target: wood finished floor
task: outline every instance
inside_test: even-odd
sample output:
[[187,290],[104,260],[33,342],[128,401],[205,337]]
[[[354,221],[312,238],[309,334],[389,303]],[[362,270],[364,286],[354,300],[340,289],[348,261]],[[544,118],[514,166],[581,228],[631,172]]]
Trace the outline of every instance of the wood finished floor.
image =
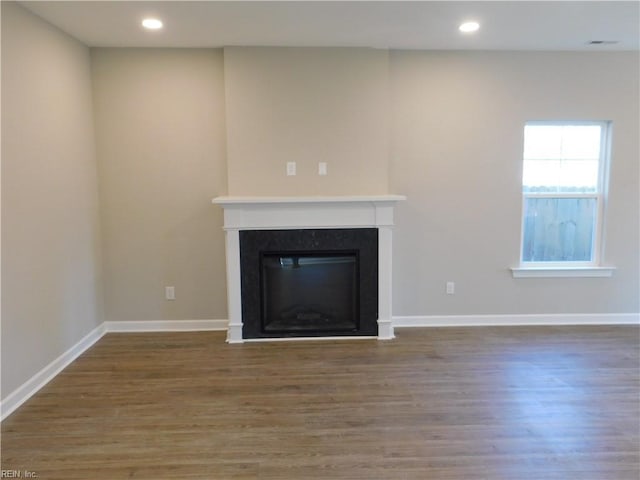
[[420,479],[583,480],[588,479],[637,480],[640,476],[640,329],[632,326],[592,327],[531,327],[400,329],[394,342],[363,341],[225,344],[223,332],[131,334],[108,334],[2,424],[2,468],[36,472],[40,480],[197,479]]

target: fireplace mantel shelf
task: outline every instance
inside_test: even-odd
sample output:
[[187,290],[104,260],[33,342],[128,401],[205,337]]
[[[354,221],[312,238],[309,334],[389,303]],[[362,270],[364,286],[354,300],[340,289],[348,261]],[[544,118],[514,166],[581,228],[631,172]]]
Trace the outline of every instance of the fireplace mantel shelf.
[[243,205],[280,204],[311,204],[334,203],[367,203],[396,202],[406,200],[406,197],[402,195],[386,194],[380,195],[344,196],[220,196],[213,199],[212,203],[224,206]]
[[265,196],[225,196],[214,198],[212,202],[224,209],[224,227],[226,231],[237,229],[319,228],[345,228],[393,226],[393,210],[396,203],[405,200],[405,195],[373,195],[371,196],[291,196],[287,197]]

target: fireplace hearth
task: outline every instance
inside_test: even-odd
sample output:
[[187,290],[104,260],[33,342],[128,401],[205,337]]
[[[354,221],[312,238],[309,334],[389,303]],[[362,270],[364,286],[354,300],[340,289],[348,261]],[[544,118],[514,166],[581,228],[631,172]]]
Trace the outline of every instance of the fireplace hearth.
[[260,338],[335,336],[376,336],[378,332],[378,229],[359,228],[355,229],[308,229],[240,231],[240,249],[243,335],[245,339]]

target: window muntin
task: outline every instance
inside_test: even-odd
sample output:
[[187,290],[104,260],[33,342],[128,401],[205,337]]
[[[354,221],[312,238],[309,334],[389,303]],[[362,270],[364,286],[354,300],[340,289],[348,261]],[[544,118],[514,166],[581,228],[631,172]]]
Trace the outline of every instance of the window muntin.
[[595,266],[599,261],[599,254],[604,196],[604,174],[607,164],[609,129],[609,122],[569,122],[563,123],[541,122],[530,122],[525,125],[523,164],[523,211],[521,261],[523,265],[538,266]]

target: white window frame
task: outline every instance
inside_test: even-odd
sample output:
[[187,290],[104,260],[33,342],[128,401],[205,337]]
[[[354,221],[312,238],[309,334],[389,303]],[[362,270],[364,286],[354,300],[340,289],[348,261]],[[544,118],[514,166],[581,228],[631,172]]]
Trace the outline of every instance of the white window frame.
[[[601,127],[601,141],[597,190],[592,193],[559,193],[555,192],[543,193],[529,193],[522,191],[521,229],[519,251],[519,266],[511,269],[513,276],[517,278],[536,277],[610,277],[615,267],[603,266],[604,230],[605,205],[607,195],[611,147],[612,121],[550,121],[526,121],[525,127],[531,125],[566,126],[582,126],[595,125]],[[526,262],[522,260],[524,243],[525,209],[527,198],[592,198],[596,200],[596,214],[592,242],[592,260],[585,262],[564,261],[560,262]],[[524,156],[522,160],[524,166]]]

